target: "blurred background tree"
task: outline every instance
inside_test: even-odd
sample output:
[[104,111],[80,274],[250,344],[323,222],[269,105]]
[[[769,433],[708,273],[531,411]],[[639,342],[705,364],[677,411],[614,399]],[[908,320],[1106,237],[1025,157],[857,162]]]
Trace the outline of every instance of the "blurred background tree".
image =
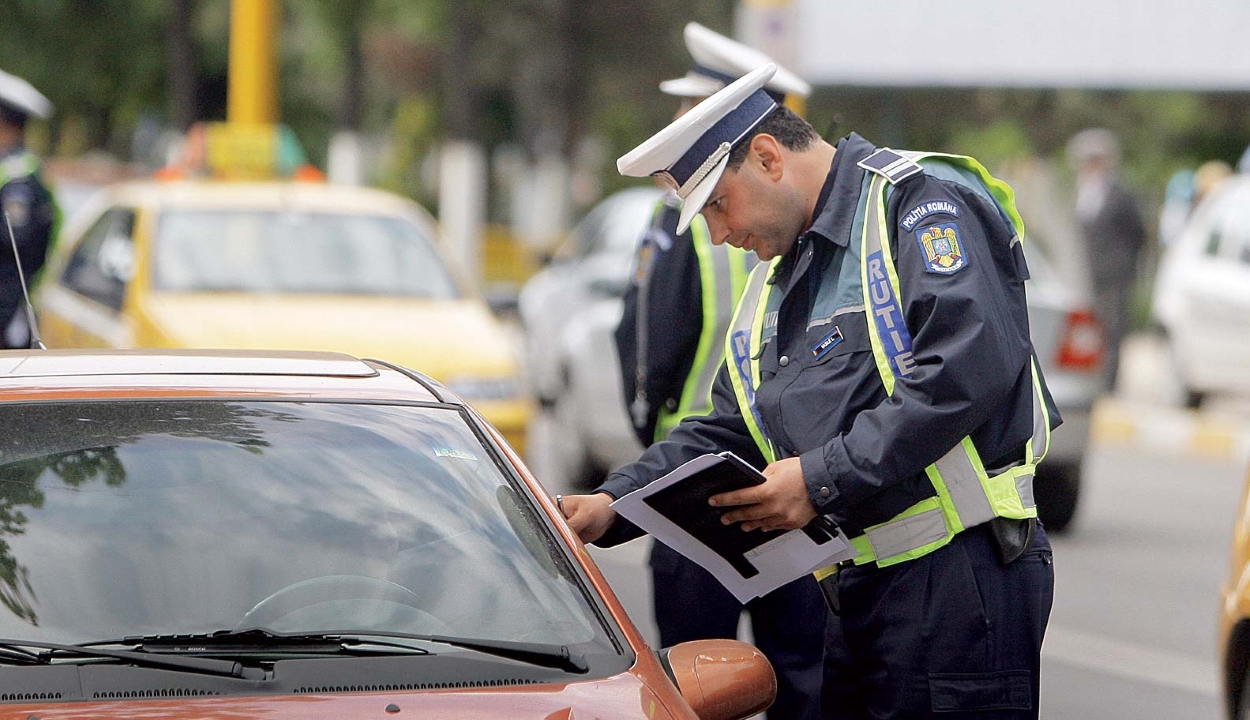
[[[616,174],[612,160],[668,121],[674,105],[656,91],[657,81],[683,73],[689,65],[680,33],[690,19],[732,35],[736,0],[316,0],[281,3],[280,98],[282,120],[294,130],[315,163],[324,165],[333,136],[346,129],[363,139],[368,182],[435,204],[430,156],[447,138],[477,141],[491,158],[533,162],[550,154],[570,159],[574,212],[628,182]],[[0,30],[0,68],[26,78],[53,100],[57,115],[34,131],[32,144],[49,155],[72,157],[103,150],[121,159],[155,165],[163,161],[170,135],[198,120],[224,120],[230,3],[204,0],[9,0]],[[880,144],[974,153],[992,165],[1024,157],[1061,159],[1064,143],[1076,130],[1093,125],[1109,127],[1123,137],[1130,179],[1153,210],[1171,173],[1213,158],[1235,163],[1250,136],[1243,119],[1250,113],[1248,93],[1071,90],[820,87],[808,104],[808,118],[831,137],[854,129]],[[508,211],[499,200],[489,210],[494,219]]]

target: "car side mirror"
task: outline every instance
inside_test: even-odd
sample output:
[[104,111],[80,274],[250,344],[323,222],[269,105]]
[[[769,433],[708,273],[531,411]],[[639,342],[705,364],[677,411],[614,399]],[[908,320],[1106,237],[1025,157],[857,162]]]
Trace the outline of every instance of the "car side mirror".
[[692,641],[679,644],[660,652],[660,658],[684,698],[701,720],[742,720],[763,711],[773,703],[777,690],[776,676],[770,662],[756,647],[737,640],[716,639]]

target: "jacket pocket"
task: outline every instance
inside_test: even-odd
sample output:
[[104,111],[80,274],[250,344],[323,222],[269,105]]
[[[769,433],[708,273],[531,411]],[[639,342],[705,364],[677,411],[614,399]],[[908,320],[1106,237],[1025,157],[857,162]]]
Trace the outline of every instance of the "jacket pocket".
[[936,713],[949,712],[963,712],[993,710],[1030,710],[1033,706],[1030,670],[1015,670],[983,673],[934,673],[929,675],[929,685],[932,711]]

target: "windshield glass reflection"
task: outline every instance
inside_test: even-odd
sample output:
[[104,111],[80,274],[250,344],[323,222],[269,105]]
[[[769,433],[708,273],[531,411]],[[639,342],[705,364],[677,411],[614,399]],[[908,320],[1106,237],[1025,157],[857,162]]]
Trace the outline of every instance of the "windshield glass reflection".
[[385,631],[566,644],[608,641],[533,507],[507,482],[458,412],[449,409],[319,403],[166,402],[73,403],[0,407],[0,421],[9,430],[0,461],[0,635],[67,643],[136,635],[197,633],[263,626],[280,632]]
[[233,209],[229,210],[169,211],[162,213],[152,261],[154,286],[159,290],[193,292],[208,291],[393,295],[445,299],[458,297],[455,285],[436,254],[431,240],[416,223],[394,217],[358,214]]

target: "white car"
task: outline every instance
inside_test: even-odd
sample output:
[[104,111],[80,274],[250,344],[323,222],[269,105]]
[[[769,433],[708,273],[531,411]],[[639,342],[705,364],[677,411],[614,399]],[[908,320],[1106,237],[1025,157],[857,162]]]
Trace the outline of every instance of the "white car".
[[[556,470],[578,486],[593,487],[606,472],[637,458],[641,451],[626,412],[613,333],[622,313],[622,298],[629,281],[636,243],[642,236],[661,191],[650,188],[635,188],[612,195],[594,208],[574,230],[561,258],[529,281],[520,294],[520,312],[527,338],[527,364],[534,390],[556,425],[550,450]],[[1073,520],[1079,493],[1081,465],[1089,429],[1091,408],[1099,394],[1104,345],[1101,329],[1084,299],[1052,268],[1041,243],[1030,238],[1028,253],[1032,278],[1028,284],[1028,304],[1032,337],[1044,375],[1065,423],[1053,434],[1051,449],[1034,483],[1042,520],[1048,530],[1062,530]]]
[[556,425],[550,450],[553,471],[578,488],[594,487],[606,472],[637,458],[643,452],[631,428],[622,397],[619,363],[613,334],[620,319],[637,244],[663,191],[645,185],[620,191],[599,202],[574,228],[549,265],[526,282],[518,297],[518,308],[526,339],[526,366],[532,391]]
[[1197,407],[1205,397],[1215,392],[1250,395],[1250,377],[1245,373],[1250,364],[1250,259],[1250,175],[1240,173],[1227,179],[1197,208],[1175,241],[1164,250],[1154,286],[1152,314],[1166,335],[1174,366],[1188,406]]

